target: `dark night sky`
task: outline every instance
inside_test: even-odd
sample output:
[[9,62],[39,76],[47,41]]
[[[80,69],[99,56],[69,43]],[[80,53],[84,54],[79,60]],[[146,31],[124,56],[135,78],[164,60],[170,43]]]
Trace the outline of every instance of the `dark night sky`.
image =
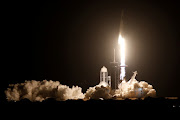
[[4,28],[2,44],[3,73],[1,81],[3,83],[1,88],[3,92],[9,85],[7,84],[24,82],[26,80],[42,80],[44,79],[58,81],[71,87],[73,85],[77,85],[83,88],[83,93],[89,87],[99,83],[99,74],[100,68],[104,65],[108,68],[110,68],[109,62],[113,60],[113,50],[117,45],[117,39],[118,39],[121,10],[124,9],[124,34],[127,46],[126,51],[126,64],[128,65],[126,77],[129,80],[133,71],[137,70],[138,72],[137,80],[144,80],[153,85],[157,92],[157,96],[179,96],[180,87],[179,66],[180,56],[179,52],[180,48],[179,36],[180,30],[180,18],[178,4],[174,2],[153,2],[149,3],[121,2],[69,2],[63,3],[65,2],[45,2],[33,3],[29,2],[9,3],[7,4],[3,14]]

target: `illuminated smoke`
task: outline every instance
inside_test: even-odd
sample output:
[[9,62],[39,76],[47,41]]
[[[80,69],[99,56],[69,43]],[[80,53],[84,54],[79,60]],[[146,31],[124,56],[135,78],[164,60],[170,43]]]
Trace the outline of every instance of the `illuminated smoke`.
[[58,81],[51,81],[53,80],[47,81],[48,80],[38,81],[33,80],[31,81],[25,81],[24,83],[10,84],[5,93],[8,101],[18,101],[22,99],[28,99],[31,101],[41,101],[45,100],[49,98],[53,98],[58,101],[62,101],[72,99],[70,100],[83,99],[87,100],[92,99],[110,99],[114,96],[121,98],[139,98],[151,96],[149,97],[155,97],[156,95],[156,91],[157,90],[153,89],[153,86],[144,81],[140,81],[140,82],[135,79],[137,72],[134,72],[134,73],[130,80],[126,82],[124,79],[119,85],[117,90],[113,93],[112,94],[111,89],[106,82],[102,81],[97,85],[93,87],[89,87],[84,95],[82,92],[82,88],[77,86],[73,86],[72,88],[69,88],[69,86],[63,85]]
[[110,93],[110,88],[106,82],[103,81],[101,82],[97,85],[93,87],[89,87],[89,90],[88,88],[85,94],[85,99],[108,99],[112,98],[112,95]]
[[149,97],[155,97],[156,95],[156,91],[157,90],[153,89],[153,86],[144,81],[140,81],[140,82],[135,79],[136,75],[137,75],[137,71],[135,71],[133,75],[129,81],[127,82],[124,80],[120,83],[118,87],[118,88],[120,88],[115,91],[115,95],[113,96],[117,96],[123,98],[139,98],[151,96]]
[[120,80],[123,80],[125,76],[125,65],[126,67],[125,60],[125,40],[121,35],[120,33],[118,40],[118,43],[120,47],[120,61],[121,71],[120,76]]
[[82,99],[84,98],[84,94],[81,92],[82,90],[83,89],[77,86],[72,86],[74,87],[70,88],[68,86],[60,84],[60,82],[58,81],[51,81],[53,80],[47,81],[48,80],[38,81],[33,80],[31,81],[25,81],[24,83],[10,84],[8,89],[5,92],[8,101],[14,100],[12,101],[18,101],[25,98],[30,100],[31,101],[42,101],[49,98],[53,98],[59,101],[63,100],[74,99]]
[[144,81],[140,81],[140,82],[135,79],[136,75],[137,75],[137,71],[135,71],[133,75],[129,81],[127,82],[124,80],[119,84],[118,89],[114,92],[116,93],[112,93],[109,86],[108,86],[106,82],[101,82],[97,85],[88,89],[87,90],[85,94],[85,99],[110,99],[114,96],[121,98],[138,98],[151,97],[155,97],[156,95],[156,91],[157,90],[153,89],[153,86]]

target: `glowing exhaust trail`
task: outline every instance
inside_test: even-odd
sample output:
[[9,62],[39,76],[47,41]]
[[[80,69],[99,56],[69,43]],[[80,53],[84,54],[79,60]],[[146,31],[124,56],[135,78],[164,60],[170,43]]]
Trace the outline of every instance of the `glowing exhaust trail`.
[[122,34],[119,34],[118,43],[120,47],[120,63],[121,71],[120,76],[120,80],[123,80],[125,76],[125,66],[126,68],[125,59],[125,39],[120,35]]

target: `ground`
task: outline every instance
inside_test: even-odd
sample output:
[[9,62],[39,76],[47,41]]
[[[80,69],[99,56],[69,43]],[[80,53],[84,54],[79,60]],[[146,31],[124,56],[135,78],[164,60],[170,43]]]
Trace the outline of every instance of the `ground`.
[[90,112],[88,111],[95,112],[101,112],[109,110],[111,110],[111,112],[117,113],[123,111],[129,111],[139,112],[137,111],[145,112],[156,111],[156,112],[160,111],[164,111],[164,112],[168,111],[173,112],[180,111],[180,99],[176,97],[156,98],[152,98],[148,97],[150,98],[137,99],[133,98],[129,99],[124,99],[124,100],[119,98],[106,100],[74,100],[60,101],[56,101],[53,99],[48,99],[42,102],[30,102],[29,100],[25,99],[21,101],[15,102],[7,102],[3,105],[5,105],[7,110],[13,109],[15,108],[19,110],[23,110],[28,111],[32,109],[33,111],[37,111],[37,112],[53,110],[53,111],[57,109],[60,112],[70,111],[73,112],[86,112],[84,111]]

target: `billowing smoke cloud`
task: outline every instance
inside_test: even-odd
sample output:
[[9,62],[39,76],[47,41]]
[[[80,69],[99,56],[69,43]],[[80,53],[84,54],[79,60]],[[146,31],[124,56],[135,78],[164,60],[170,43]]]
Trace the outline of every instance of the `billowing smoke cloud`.
[[108,99],[112,98],[112,95],[110,93],[110,88],[107,84],[106,82],[100,82],[99,84],[93,87],[91,87],[86,91],[85,95],[85,99],[100,99],[100,98],[104,99]]
[[106,82],[101,82],[97,85],[93,87],[89,87],[84,95],[82,92],[82,88],[77,86],[73,86],[72,88],[69,88],[69,86],[63,85],[58,81],[51,81],[53,80],[47,81],[48,80],[38,81],[33,80],[31,81],[26,81],[23,83],[14,84],[10,84],[8,89],[5,92],[8,101],[18,101],[25,98],[29,99],[31,101],[42,101],[49,98],[53,98],[59,101],[61,101],[71,99],[83,99],[87,100],[92,99],[111,99],[112,97],[129,98],[139,98],[151,96],[149,97],[155,97],[156,95],[156,91],[151,85],[144,81],[140,81],[140,82],[135,79],[137,72],[134,72],[134,73],[130,80],[126,82],[124,79],[119,85],[119,89],[112,91],[110,87]]
[[5,92],[8,101],[14,100],[12,101],[18,101],[25,98],[29,99],[31,101],[42,101],[48,98],[53,98],[60,101],[60,100],[77,99],[82,99],[84,98],[84,94],[82,92],[82,88],[78,87],[79,86],[74,86],[71,88],[68,87],[68,86],[60,84],[60,82],[58,81],[51,81],[53,80],[47,81],[48,80],[38,81],[33,80],[31,81],[26,81],[23,83],[13,84],[9,85],[10,87]]
[[130,80],[127,82],[124,80],[120,83],[118,87],[120,89],[114,90],[116,91],[111,91],[111,90],[107,83],[105,82],[100,82],[99,85],[93,86],[95,87],[91,87],[86,91],[85,95],[85,99],[111,99],[112,97],[129,98],[136,98],[151,97],[155,97],[156,95],[156,91],[157,90],[153,89],[152,85],[151,85],[144,81],[140,81],[140,82],[135,79],[137,72],[134,72],[134,73]]
[[124,79],[119,85],[119,90],[118,88],[115,92],[115,96],[117,96],[123,98],[139,98],[151,96],[149,97],[155,97],[156,95],[156,91],[157,90],[153,89],[152,85],[151,85],[144,81],[140,81],[140,82],[135,79],[136,75],[137,75],[137,71],[135,71],[133,75],[129,81],[127,83]]

